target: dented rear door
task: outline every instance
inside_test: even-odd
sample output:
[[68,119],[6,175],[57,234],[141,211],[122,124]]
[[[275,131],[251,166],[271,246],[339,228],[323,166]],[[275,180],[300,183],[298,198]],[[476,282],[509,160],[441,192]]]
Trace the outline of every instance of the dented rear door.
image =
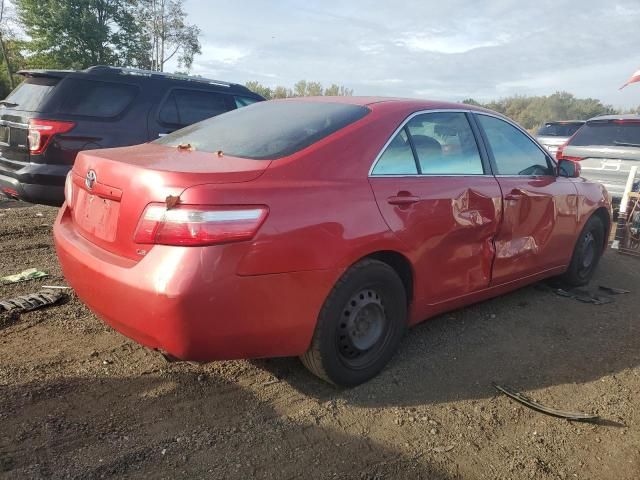
[[422,113],[409,120],[388,143],[372,169],[369,180],[381,212],[389,227],[405,245],[415,267],[415,293],[421,303],[432,305],[489,287],[494,253],[493,241],[499,227],[502,208],[501,192],[497,181],[485,168],[476,141],[464,112],[447,112]]

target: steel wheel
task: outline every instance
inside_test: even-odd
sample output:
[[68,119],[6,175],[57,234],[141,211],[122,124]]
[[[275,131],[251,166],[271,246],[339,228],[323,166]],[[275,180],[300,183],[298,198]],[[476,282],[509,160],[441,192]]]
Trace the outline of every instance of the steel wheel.
[[341,361],[353,368],[362,368],[379,356],[379,352],[384,346],[385,341],[388,336],[389,326],[382,300],[381,295],[372,289],[366,289],[354,294],[344,307],[342,314],[342,319],[336,334]]

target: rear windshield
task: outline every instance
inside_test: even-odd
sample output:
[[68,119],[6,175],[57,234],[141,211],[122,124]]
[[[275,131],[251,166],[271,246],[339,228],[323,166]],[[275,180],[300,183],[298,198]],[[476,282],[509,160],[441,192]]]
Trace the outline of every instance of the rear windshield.
[[570,143],[571,145],[578,146],[640,146],[640,122],[626,122],[618,123],[609,121],[601,122],[590,122],[577,132]]
[[296,152],[364,117],[369,111],[367,107],[334,103],[297,102],[286,101],[282,102],[261,102],[211,118],[172,133],[153,142],[170,146],[189,144],[196,150],[210,152],[221,151],[228,155],[252,159],[276,159]]
[[549,123],[544,126],[538,130],[537,135],[540,136],[548,136],[569,137],[573,135],[583,124],[565,124]]
[[73,78],[69,78],[65,82],[64,86],[66,94],[57,112],[66,114],[99,117],[113,117],[118,115],[131,104],[138,92],[138,87],[134,85]]
[[43,101],[53,89],[60,79],[47,77],[37,77],[35,78],[27,78],[16,88],[12,91],[6,99],[6,101],[16,105],[14,108],[25,111],[37,112],[42,111]]

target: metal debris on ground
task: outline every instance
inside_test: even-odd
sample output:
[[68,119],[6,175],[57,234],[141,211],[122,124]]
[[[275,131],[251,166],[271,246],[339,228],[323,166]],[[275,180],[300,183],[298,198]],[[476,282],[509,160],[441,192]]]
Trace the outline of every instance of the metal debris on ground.
[[601,290],[613,295],[615,295],[631,293],[631,291],[629,290],[601,285],[598,288]]
[[547,407],[529,398],[523,394],[510,387],[493,383],[492,386],[502,393],[524,405],[534,410],[548,415],[575,421],[595,421],[599,419],[598,415],[579,412],[570,412],[558,410],[553,408]]
[[572,298],[578,301],[585,303],[590,303],[596,305],[601,305],[611,303],[613,302],[613,298],[605,296],[596,294],[587,290],[581,289],[575,289],[567,290],[560,288],[553,288],[552,290],[556,295],[568,298]]
[[60,289],[62,290],[71,289],[71,287],[65,286],[47,285],[43,285],[42,288],[45,289]]
[[61,290],[53,291],[42,290],[42,291],[33,294],[23,295],[4,300],[0,300],[0,312],[5,311],[20,311],[25,312],[34,310],[56,304],[67,296]]
[[39,278],[47,277],[48,275],[46,272],[40,271],[35,268],[31,268],[23,271],[17,274],[6,276],[0,278],[0,284],[7,283],[17,283]]

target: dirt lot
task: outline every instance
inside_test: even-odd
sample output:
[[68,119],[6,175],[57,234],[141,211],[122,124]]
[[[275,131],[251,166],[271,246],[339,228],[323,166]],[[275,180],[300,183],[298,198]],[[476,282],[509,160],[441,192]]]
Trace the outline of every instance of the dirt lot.
[[[219,362],[205,365],[167,363],[157,354],[137,345],[105,326],[73,296],[65,304],[16,316],[0,314],[0,478],[246,478],[486,479],[636,479],[640,477],[640,261],[610,253],[603,260],[595,283],[630,288],[634,293],[616,297],[613,304],[595,306],[564,298],[535,286],[431,320],[411,330],[391,365],[376,379],[355,389],[334,389],[311,376],[296,359]],[[0,287],[0,299],[37,290],[40,284],[64,284],[52,245],[51,232],[55,209],[0,202],[0,276],[36,266],[51,273],[51,278]],[[507,383],[546,404],[560,408],[599,413],[603,420],[598,425],[570,422],[534,412],[493,391],[491,381]]]

